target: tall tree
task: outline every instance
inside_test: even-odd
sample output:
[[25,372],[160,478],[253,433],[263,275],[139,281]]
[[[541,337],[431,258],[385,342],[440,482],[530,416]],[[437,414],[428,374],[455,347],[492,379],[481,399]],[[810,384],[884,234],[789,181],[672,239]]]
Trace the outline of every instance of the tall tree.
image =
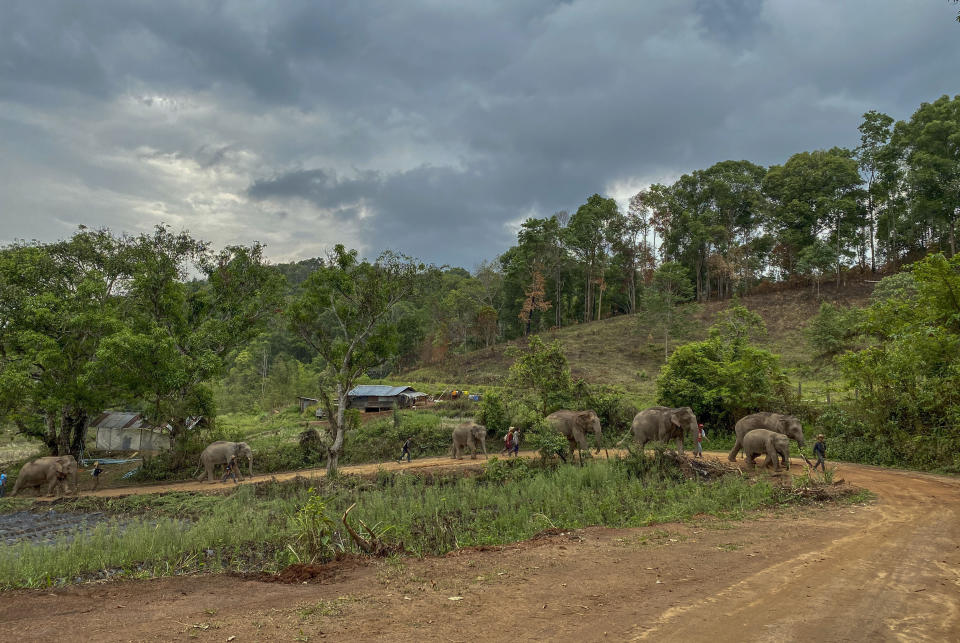
[[929,241],[945,245],[952,256],[957,250],[956,228],[960,207],[960,94],[951,99],[946,94],[932,103],[923,103],[908,121],[899,121],[894,128],[891,144],[898,152],[906,168],[905,183],[913,226],[925,231]]
[[861,143],[856,150],[858,165],[866,180],[866,216],[869,227],[868,235],[869,239],[871,272],[876,272],[876,250],[875,246],[877,210],[889,194],[883,189],[886,184],[880,180],[881,162],[881,153],[889,141],[894,120],[885,114],[872,110],[863,114],[863,122],[857,127],[861,134]]
[[389,360],[399,350],[399,320],[392,315],[397,306],[414,293],[428,267],[407,257],[389,252],[384,253],[373,263],[359,260],[356,250],[347,251],[343,245],[338,244],[324,265],[316,270],[304,283],[300,293],[287,309],[291,327],[322,359],[324,368],[319,394],[330,421],[332,444],[329,448],[327,471],[336,471],[343,448],[348,393],[365,370]]
[[862,182],[856,161],[849,150],[834,148],[794,154],[784,165],[771,167],[763,181],[764,191],[772,201],[771,224],[777,234],[780,247],[780,266],[788,275],[797,272],[797,263],[800,252],[821,237],[834,249],[836,270],[839,277],[843,259],[851,255],[850,247],[862,225],[862,210],[859,203],[862,193],[860,187]]
[[601,276],[607,257],[607,227],[619,214],[615,199],[602,197],[598,194],[593,194],[577,211],[571,218],[565,230],[568,246],[580,260],[584,270],[584,321],[591,321],[594,304],[594,288],[597,284],[596,279]]

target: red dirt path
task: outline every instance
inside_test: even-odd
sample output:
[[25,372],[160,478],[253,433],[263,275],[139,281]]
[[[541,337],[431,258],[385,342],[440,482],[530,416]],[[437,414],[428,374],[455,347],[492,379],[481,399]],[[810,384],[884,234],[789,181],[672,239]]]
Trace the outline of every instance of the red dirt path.
[[286,585],[221,576],[199,576],[85,585],[47,591],[9,591],[0,598],[0,640],[58,640],[66,630],[72,640],[207,640],[211,641],[334,640],[467,641],[482,640],[637,640],[666,641],[937,641],[960,640],[960,479],[841,463],[836,472],[849,483],[871,489],[878,497],[876,504],[770,512],[753,521],[725,523],[710,519],[636,529],[590,528],[496,548],[456,552],[446,557],[345,564],[320,584]]

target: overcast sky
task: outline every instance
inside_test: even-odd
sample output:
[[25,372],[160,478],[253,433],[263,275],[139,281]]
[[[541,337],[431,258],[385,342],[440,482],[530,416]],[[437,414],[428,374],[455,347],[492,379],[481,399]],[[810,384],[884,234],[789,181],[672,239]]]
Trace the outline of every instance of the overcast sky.
[[473,267],[510,247],[519,221],[565,209],[572,212],[594,192],[625,199],[642,187],[727,159],[746,159],[766,165],[783,162],[794,152],[838,145],[854,147],[861,113],[874,108],[905,119],[923,102],[960,93],[960,26],[955,5],[943,0],[569,0],[448,1],[444,0],[178,2],[2,0],[0,9],[0,241],[68,238],[79,224],[135,233],[163,222],[219,244],[263,241],[276,262],[318,256],[339,241],[372,257],[387,247],[434,262]]

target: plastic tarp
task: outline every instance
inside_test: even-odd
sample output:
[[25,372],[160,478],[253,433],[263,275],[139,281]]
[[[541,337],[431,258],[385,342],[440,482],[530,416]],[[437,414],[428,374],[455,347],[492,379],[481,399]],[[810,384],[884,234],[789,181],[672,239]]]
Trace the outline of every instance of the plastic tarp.
[[106,428],[102,427],[97,430],[96,449],[103,451],[160,451],[170,449],[170,436],[148,429],[122,428]]

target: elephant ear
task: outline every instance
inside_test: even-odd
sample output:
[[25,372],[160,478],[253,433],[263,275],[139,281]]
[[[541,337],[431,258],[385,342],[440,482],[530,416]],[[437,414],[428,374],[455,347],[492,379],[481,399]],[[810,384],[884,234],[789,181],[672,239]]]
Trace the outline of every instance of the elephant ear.
[[591,428],[591,415],[589,411],[582,411],[577,414],[577,424],[579,428],[585,432]]
[[679,428],[682,427],[681,423],[679,418],[680,410],[676,410],[670,414],[670,420],[673,425]]

